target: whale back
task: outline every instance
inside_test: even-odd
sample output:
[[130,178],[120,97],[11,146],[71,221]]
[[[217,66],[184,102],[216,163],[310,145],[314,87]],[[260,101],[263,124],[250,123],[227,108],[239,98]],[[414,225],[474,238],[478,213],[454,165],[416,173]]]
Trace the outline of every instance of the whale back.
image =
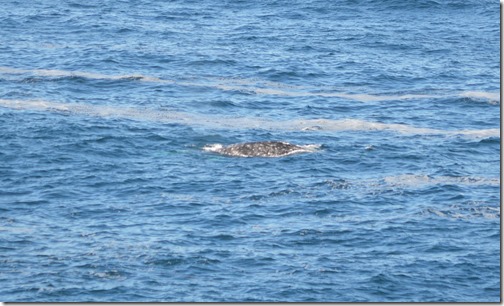
[[251,142],[235,144],[227,146],[216,145],[205,147],[205,150],[214,152],[229,156],[246,157],[280,157],[303,152],[310,152],[314,151],[306,146],[301,146],[279,141],[266,141],[264,142]]

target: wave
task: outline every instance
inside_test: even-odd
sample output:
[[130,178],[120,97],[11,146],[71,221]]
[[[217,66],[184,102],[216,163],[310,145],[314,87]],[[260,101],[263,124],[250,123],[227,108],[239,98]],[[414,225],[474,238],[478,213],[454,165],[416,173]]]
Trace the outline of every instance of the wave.
[[146,82],[156,82],[169,83],[171,84],[176,82],[169,80],[164,80],[156,77],[137,74],[112,75],[97,73],[77,71],[58,70],[50,69],[21,69],[6,67],[0,67],[0,73],[9,74],[29,74],[34,76],[59,78],[66,77],[79,77],[89,79],[114,80],[134,80]]
[[459,205],[454,205],[444,209],[440,209],[435,207],[431,207],[424,209],[423,214],[431,214],[442,218],[465,219],[483,218],[486,219],[500,219],[500,207],[484,206],[477,207],[479,206],[474,207],[470,205],[463,206]]
[[436,99],[454,97],[461,97],[488,100],[491,104],[497,104],[500,100],[500,94],[495,92],[465,91],[453,94],[375,94],[336,92],[330,88],[326,87],[311,87],[307,86],[291,85],[251,78],[201,77],[191,81],[164,79],[158,77],[139,74],[111,75],[98,73],[62,70],[42,69],[22,69],[0,66],[0,73],[7,74],[29,74],[42,77],[80,77],[90,79],[121,80],[132,80],[144,82],[151,82],[193,87],[203,87],[217,89],[224,91],[234,91],[259,95],[268,95],[290,97],[332,97],[345,99],[362,102],[374,102],[419,99]]
[[470,91],[466,91],[459,94],[460,96],[461,97],[487,101],[491,104],[499,104],[500,102],[500,93],[490,92]]
[[232,117],[196,114],[166,110],[159,110],[122,106],[110,106],[76,103],[69,103],[34,100],[16,100],[0,99],[0,106],[7,108],[19,110],[44,111],[50,111],[101,117],[116,117],[137,120],[142,120],[189,125],[204,126],[213,128],[256,129],[312,132],[323,131],[332,131],[336,132],[353,131],[388,131],[402,134],[460,136],[479,138],[500,137],[500,129],[462,130],[445,130],[417,127],[405,124],[385,123],[375,122],[358,119],[342,119],[338,120],[324,119],[295,119],[280,121],[272,119],[249,117]]
[[[410,192],[421,189],[437,187],[445,189],[447,185],[472,188],[483,187],[500,187],[500,178],[496,177],[458,176],[433,176],[422,174],[398,174],[379,178],[359,179],[347,179],[327,180],[317,186],[326,186],[335,192],[340,193],[350,189],[353,194],[356,191],[371,194],[375,196],[392,192],[402,194],[406,191]],[[464,200],[462,198],[450,200],[449,206],[441,204],[437,202],[432,204],[426,203],[421,205],[423,208],[421,214],[431,214],[441,217],[461,219],[474,218],[496,219],[500,218],[500,208],[497,201],[489,202],[476,200]]]

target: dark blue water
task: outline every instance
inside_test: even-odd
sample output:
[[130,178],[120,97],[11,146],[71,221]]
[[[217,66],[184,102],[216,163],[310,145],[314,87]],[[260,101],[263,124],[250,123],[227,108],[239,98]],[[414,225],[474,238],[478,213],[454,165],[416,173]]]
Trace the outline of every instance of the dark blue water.
[[[326,302],[369,301],[500,301],[500,185],[499,4],[495,1],[416,0],[278,1],[18,1],[4,0],[0,12],[0,300],[12,302],[29,301],[315,301]],[[272,140],[322,147],[315,152],[276,158],[245,158],[222,156],[202,149],[209,145]]]

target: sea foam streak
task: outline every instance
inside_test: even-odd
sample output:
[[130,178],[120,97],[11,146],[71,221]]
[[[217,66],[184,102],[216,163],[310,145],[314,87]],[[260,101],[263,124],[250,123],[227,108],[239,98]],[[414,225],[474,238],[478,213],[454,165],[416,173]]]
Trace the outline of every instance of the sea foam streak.
[[329,98],[333,97],[363,102],[373,102],[432,98],[463,97],[487,100],[493,104],[499,103],[500,98],[500,94],[492,92],[466,91],[454,94],[394,94],[396,95],[335,92],[328,88],[324,87],[314,87],[291,85],[255,79],[220,78],[210,77],[201,77],[197,80],[189,81],[162,79],[158,77],[137,74],[115,75],[77,71],[45,69],[22,69],[0,66],[0,73],[7,74],[30,74],[42,77],[81,77],[91,79],[126,80],[135,80],[143,82],[154,82],[159,83],[193,87],[202,87],[218,89],[224,91],[232,91],[245,92],[258,95],[268,95],[290,97],[325,97]]
[[460,96],[463,97],[486,100],[493,104],[498,104],[500,101],[500,93],[488,92],[471,91],[461,92]]
[[389,131],[404,134],[431,135],[462,136],[479,138],[500,137],[500,129],[462,130],[444,130],[416,127],[404,124],[384,123],[367,121],[358,119],[342,119],[338,120],[322,119],[296,119],[281,121],[263,118],[239,117],[229,117],[205,115],[163,110],[153,110],[135,107],[117,106],[105,106],[99,105],[30,100],[16,100],[0,99],[0,106],[12,109],[24,110],[61,112],[100,117],[116,117],[137,120],[144,120],[168,123],[178,123],[188,125],[205,126],[213,128],[252,129],[259,129],[314,132],[315,131]]

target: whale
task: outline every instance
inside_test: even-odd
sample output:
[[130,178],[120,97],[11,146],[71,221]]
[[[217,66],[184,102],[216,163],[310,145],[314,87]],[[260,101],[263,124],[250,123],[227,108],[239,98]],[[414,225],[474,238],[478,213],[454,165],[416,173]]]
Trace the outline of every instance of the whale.
[[218,153],[223,155],[239,157],[281,157],[299,153],[313,152],[313,151],[320,146],[314,145],[297,145],[281,141],[262,141],[258,142],[249,142],[234,144],[226,146],[219,144],[206,145],[203,149],[206,151]]

